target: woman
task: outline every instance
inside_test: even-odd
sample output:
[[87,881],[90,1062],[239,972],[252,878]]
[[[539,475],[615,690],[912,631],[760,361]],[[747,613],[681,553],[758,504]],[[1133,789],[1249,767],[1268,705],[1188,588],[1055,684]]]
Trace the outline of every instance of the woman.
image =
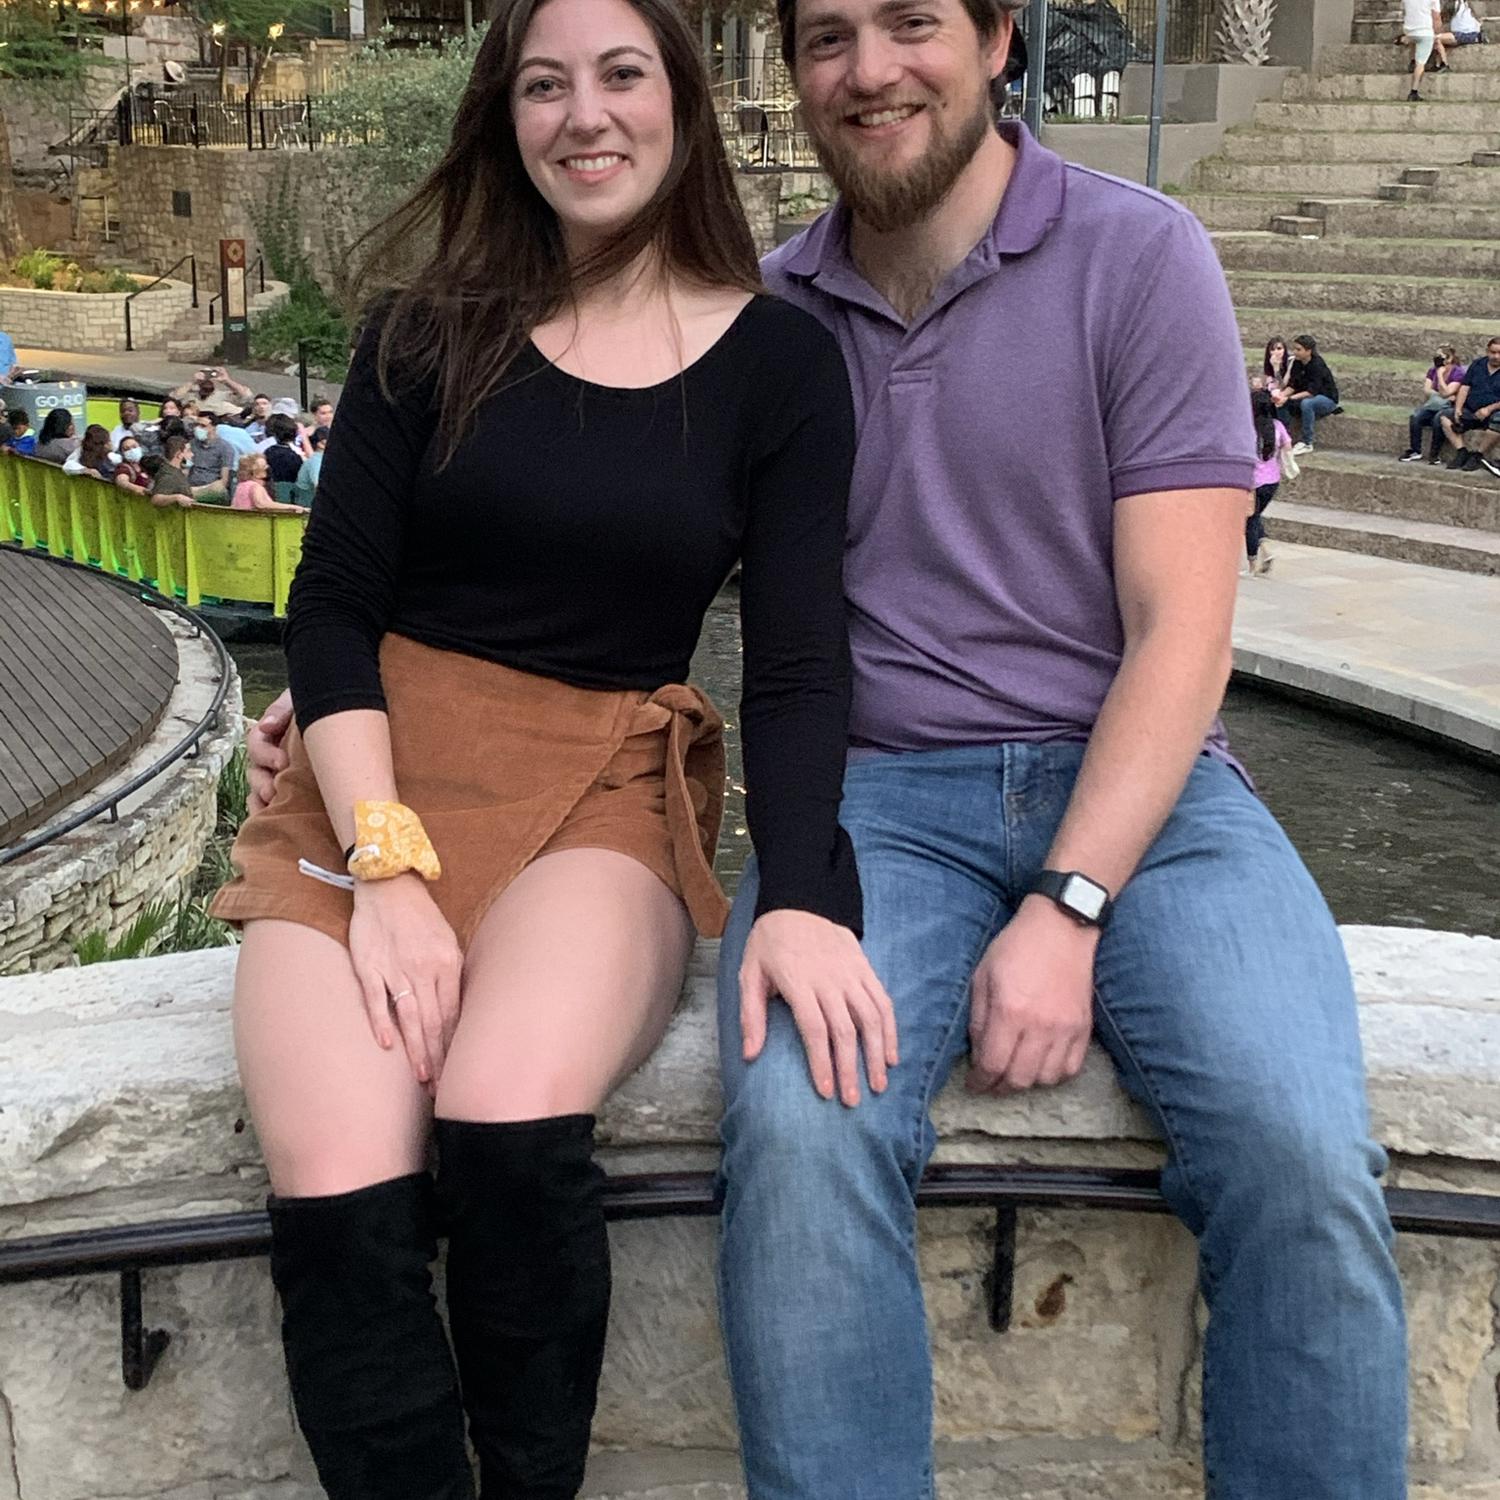
[[62,466],[65,474],[87,474],[109,481],[113,481],[116,469],[115,456],[111,451],[109,430],[99,424],[90,424],[86,429],[81,443],[76,451],[68,455]]
[[242,455],[237,466],[237,480],[230,504],[233,509],[250,510],[268,513],[302,513],[303,506],[278,502],[269,489],[269,469],[265,455],[258,453]]
[[1275,394],[1285,390],[1292,363],[1287,343],[1279,336],[1271,336],[1265,347],[1262,372],[1267,390]]
[[727,906],[710,873],[722,789],[722,721],[684,677],[706,607],[740,561],[745,683],[741,709],[749,820],[764,880],[746,974],[785,995],[815,997],[827,1022],[807,1025],[813,1080],[832,1093],[831,1033],[846,1061],[859,1041],[872,1089],[896,1059],[893,1013],[857,942],[861,904],[851,845],[837,822],[850,688],[840,579],[853,411],[840,350],[815,320],[760,293],[755,257],[717,130],[697,43],[672,0],[503,0],[477,57],[442,163],[381,232],[366,265],[409,269],[367,318],[349,371],[290,602],[285,644],[299,725],[270,807],[247,820],[217,913],[245,924],[234,999],[238,1059],[272,1182],[273,1260],[294,1402],[325,1488],[338,1500],[450,1500],[471,1495],[457,1384],[430,1287],[435,1208],[424,1166],[434,1115],[453,1345],[485,1495],[571,1497],[581,1482],[606,1328],[610,1270],[592,1128],[601,1103],[659,1042],[677,999],[695,934],[719,931]]
[[1440,418],[1452,416],[1455,397],[1463,382],[1466,367],[1458,360],[1455,347],[1449,343],[1438,347],[1424,382],[1424,403],[1412,413],[1409,419],[1409,445],[1400,462],[1415,462],[1422,458],[1422,435],[1424,429],[1430,427],[1432,434],[1428,462],[1433,465],[1441,463],[1441,455],[1447,439]]
[[42,424],[38,437],[34,457],[61,466],[80,446],[72,416],[65,408],[57,407],[48,413]]
[[145,457],[140,438],[133,433],[127,433],[119,445],[119,462],[114,474],[114,484],[129,493],[145,496],[151,493],[151,478],[142,467]]
[[1273,399],[1267,390],[1257,390],[1252,393],[1252,413],[1257,437],[1257,465],[1254,476],[1254,501],[1252,514],[1246,519],[1245,538],[1248,571],[1251,576],[1265,576],[1272,564],[1271,553],[1263,544],[1264,534],[1263,513],[1274,498],[1281,480],[1280,453],[1292,447],[1292,440],[1285,426],[1277,417]]

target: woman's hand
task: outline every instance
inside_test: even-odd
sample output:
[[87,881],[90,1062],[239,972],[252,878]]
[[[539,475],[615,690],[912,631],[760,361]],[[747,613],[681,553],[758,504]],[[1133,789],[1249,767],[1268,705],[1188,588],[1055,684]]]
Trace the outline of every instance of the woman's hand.
[[433,1095],[459,1016],[462,957],[456,936],[418,875],[408,872],[388,880],[356,883],[348,946],[373,1033],[381,1048],[391,1049],[399,1032],[416,1080]]
[[898,1064],[898,1036],[892,1003],[850,929],[809,912],[786,909],[764,913],[752,926],[740,971],[740,1017],[744,1058],[748,1063],[760,1055],[766,1037],[769,1000],[778,994],[791,1010],[806,1052],[814,1087],[823,1098],[833,1098],[837,1079],[839,1097],[847,1107],[860,1103],[859,1058],[862,1047],[866,1072],[873,1092],[884,1092],[888,1068]]
[[265,711],[249,731],[246,738],[247,774],[248,778],[247,813],[252,815],[268,805],[273,795],[275,776],[288,765],[289,758],[284,747],[284,741],[293,717],[293,706],[290,690],[285,690]]

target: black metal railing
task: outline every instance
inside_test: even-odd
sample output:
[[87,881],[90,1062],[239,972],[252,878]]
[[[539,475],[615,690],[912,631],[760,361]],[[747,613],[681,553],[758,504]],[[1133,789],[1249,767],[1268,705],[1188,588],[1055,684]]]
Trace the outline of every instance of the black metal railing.
[[[121,1374],[127,1389],[142,1390],[171,1339],[170,1332],[145,1326],[141,1272],[146,1269],[261,1257],[270,1251],[270,1224],[264,1212],[242,1213],[105,1228],[0,1242],[0,1284],[104,1274],[120,1275]],[[1167,1213],[1157,1172],[1134,1169],[945,1165],[929,1168],[918,1190],[918,1204],[925,1207],[977,1207],[995,1210],[992,1262],[987,1284],[989,1324],[998,1334],[1008,1330],[1012,1317],[1018,1210],[1041,1208]],[[710,1172],[615,1176],[604,1185],[605,1215],[615,1221],[715,1215],[720,1207],[716,1180]],[[1500,1196],[1388,1187],[1385,1200],[1399,1232],[1500,1241]]]
[[318,127],[318,100],[311,94],[289,98],[259,96],[225,100],[199,95],[161,95],[153,93],[134,93],[121,99],[115,107],[115,137],[121,144],[191,146],[196,148],[285,149],[314,149],[326,143]]
[[[184,758],[196,758],[202,740],[217,728],[232,675],[230,657],[222,641],[193,610],[141,583],[124,580],[84,564],[26,550],[26,555],[59,567],[81,570],[124,590],[148,606],[174,613],[192,625],[194,638],[205,637],[215,650],[219,679],[210,704],[194,725],[169,749],[128,781],[109,790],[73,813],[0,850],[0,867],[8,864],[103,816],[117,823],[120,804]],[[17,551],[25,550],[10,542],[0,544]],[[6,1279],[0,1270],[0,1283]]]
[[198,307],[198,286],[195,256],[190,252],[181,257],[151,282],[126,296],[124,303],[125,347],[127,351],[134,351],[133,335],[132,306],[135,299],[151,291],[160,285],[185,263],[190,266],[191,307]]

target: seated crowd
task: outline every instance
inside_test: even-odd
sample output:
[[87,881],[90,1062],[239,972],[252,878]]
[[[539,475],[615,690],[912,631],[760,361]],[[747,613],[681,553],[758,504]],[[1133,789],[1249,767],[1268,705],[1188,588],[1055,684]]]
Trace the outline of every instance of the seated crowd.
[[127,397],[119,403],[119,423],[112,429],[92,423],[79,435],[72,414],[59,407],[48,414],[39,433],[32,432],[27,414],[19,409],[5,413],[0,423],[0,448],[59,465],[70,474],[91,474],[163,507],[204,503],[273,512],[303,512],[312,505],[334,411],[333,402],[320,396],[312,404],[311,421],[304,421],[294,400],[253,393],[221,368],[200,370],[193,380],[163,399],[157,421],[142,421],[139,403]]
[[1438,346],[1424,380],[1424,402],[1410,414],[1408,448],[1401,458],[1402,463],[1423,460],[1423,433],[1430,428],[1431,436],[1426,461],[1434,465],[1441,463],[1445,445],[1451,444],[1454,451],[1446,466],[1451,470],[1475,470],[1481,468],[1500,478],[1500,353],[1500,334],[1487,340],[1486,354],[1466,364],[1451,343]]

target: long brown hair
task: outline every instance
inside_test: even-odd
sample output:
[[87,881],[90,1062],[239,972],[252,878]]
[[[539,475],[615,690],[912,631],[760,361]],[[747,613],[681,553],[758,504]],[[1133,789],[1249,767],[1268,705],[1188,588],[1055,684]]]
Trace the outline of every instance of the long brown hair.
[[[554,315],[582,291],[624,272],[643,252],[654,251],[662,273],[704,285],[755,291],[761,288],[754,246],[720,135],[698,42],[673,0],[626,0],[645,20],[660,50],[671,91],[674,127],[673,156],[658,190],[633,221],[579,264],[570,266],[556,214],[533,185],[520,157],[512,114],[512,93],[529,24],[547,0],[499,0],[455,117],[450,144],[441,161],[413,195],[359,242],[365,258],[354,285],[361,300],[387,303],[379,337],[377,371],[387,399],[400,399],[392,377],[398,366],[403,387],[433,382],[445,464],[540,322]],[[415,265],[409,248],[436,238],[434,247]]]
[[79,461],[84,467],[95,468],[110,453],[110,430],[98,424],[90,424],[85,430],[78,452]]

